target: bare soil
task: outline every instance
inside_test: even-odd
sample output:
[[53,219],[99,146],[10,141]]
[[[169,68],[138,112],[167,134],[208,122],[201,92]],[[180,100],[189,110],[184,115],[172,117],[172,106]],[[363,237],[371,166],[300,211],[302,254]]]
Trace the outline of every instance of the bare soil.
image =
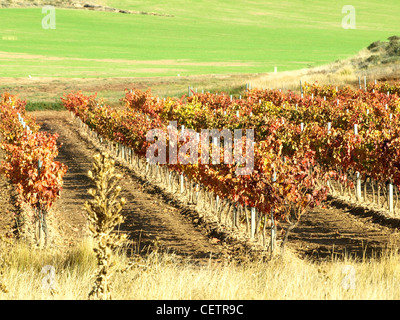
[[[155,187],[146,184],[126,168],[117,166],[118,171],[124,175],[120,184],[122,188],[121,196],[125,197],[127,202],[123,209],[122,213],[125,217],[125,221],[120,227],[120,232],[126,232],[133,245],[133,249],[138,252],[144,249],[156,246],[183,256],[198,259],[208,259],[211,255],[215,257],[221,256],[224,248],[215,244],[212,239],[207,237],[181,214],[180,209],[164,200]],[[93,157],[98,151],[95,147],[86,141],[78,132],[67,112],[48,111],[36,112],[37,122],[41,125],[43,130],[60,135],[58,141],[62,144],[58,159],[69,167],[64,180],[64,189],[61,197],[57,204],[57,210],[63,213],[59,216],[63,219],[62,225],[71,226],[65,230],[65,235],[72,241],[80,240],[88,234],[87,230],[85,214],[83,207],[84,202],[90,197],[87,192],[92,185],[86,174],[92,167]]]
[[300,224],[293,231],[289,238],[289,246],[295,250],[300,256],[307,257],[318,260],[320,259],[343,258],[349,256],[360,258],[377,257],[387,249],[397,249],[400,243],[400,235],[399,228],[385,223],[381,220],[377,219],[375,215],[366,215],[358,213],[354,208],[335,205],[330,205],[328,201],[324,207],[315,209],[303,216]]
[[[126,220],[120,227],[120,232],[126,232],[132,243],[132,249],[137,252],[152,248],[155,246],[184,257],[189,257],[196,261],[206,261],[211,258],[223,259],[234,254],[244,254],[245,244],[239,251],[237,244],[225,240],[223,236],[208,226],[202,224],[189,213],[194,210],[167,195],[159,188],[141,179],[128,169],[117,165],[118,170],[125,176],[121,182],[122,194],[128,201],[122,212]],[[315,209],[306,214],[299,225],[290,233],[288,247],[299,255],[317,260],[348,255],[359,257],[367,257],[377,255],[385,249],[396,247],[400,244],[399,220],[395,223],[388,223],[371,215],[361,214],[349,206],[342,206],[333,201],[327,201],[322,208]],[[71,245],[87,236],[87,225],[83,205],[88,196],[87,190],[92,187],[86,173],[92,166],[92,156],[99,151],[81,135],[66,111],[39,111],[34,113],[43,130],[59,134],[59,143],[62,143],[58,159],[68,166],[68,171],[65,177],[63,192],[54,209],[54,214],[57,218],[58,229],[62,244]],[[0,229],[2,234],[10,233],[10,225],[13,221],[11,213],[15,210],[13,198],[13,188],[3,176],[0,176],[0,203],[3,213],[0,217]],[[283,233],[283,228],[280,233],[281,238]]]
[[151,88],[153,94],[163,97],[170,96],[180,96],[187,93],[189,83],[194,88],[199,88],[199,90],[219,91],[223,88],[227,87],[232,88],[240,88],[244,90],[246,82],[254,76],[250,74],[244,74],[242,75],[207,75],[172,77],[115,78],[42,78],[38,77],[26,78],[0,78],[0,88],[2,92],[7,92],[18,95],[22,99],[32,102],[60,102],[60,98],[66,93],[80,91],[89,94],[98,93],[98,97],[106,99],[106,103],[115,106],[119,105],[121,100],[124,96],[125,89],[129,89],[136,88],[142,90],[146,90]]

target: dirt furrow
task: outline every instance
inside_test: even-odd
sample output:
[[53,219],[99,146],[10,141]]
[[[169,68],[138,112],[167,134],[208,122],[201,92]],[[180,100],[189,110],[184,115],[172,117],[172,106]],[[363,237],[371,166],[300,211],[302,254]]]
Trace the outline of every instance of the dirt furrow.
[[[165,202],[160,195],[150,188],[144,188],[143,183],[132,175],[128,170],[118,167],[118,169],[124,176],[120,184],[122,188],[121,196],[125,197],[127,201],[122,213],[125,217],[125,221],[120,227],[120,232],[126,232],[133,244],[133,248],[141,250],[147,247],[156,245],[176,254],[197,259],[208,259],[211,255],[217,257],[221,255],[222,247],[214,243],[181,215],[177,208]],[[67,112],[36,112],[35,116],[42,129],[52,133],[59,133],[59,141],[62,145],[57,159],[67,165],[69,169],[65,177],[64,189],[61,198],[56,205],[64,224],[69,226],[66,231],[70,235],[70,239],[80,239],[86,235],[86,220],[84,216],[83,205],[88,196],[87,191],[90,187],[90,181],[87,176],[87,172],[91,169],[93,156],[97,151],[91,144],[84,141],[75,128]]]
[[289,238],[289,246],[291,247],[302,256],[306,256],[316,259],[336,257],[340,259],[346,256],[350,256],[360,258],[373,256],[378,257],[384,251],[388,249],[397,249],[400,244],[400,233],[398,228],[384,225],[380,222],[375,221],[374,217],[360,214],[350,207],[346,208],[334,205],[328,201],[323,207],[314,209],[302,217],[299,225],[294,229]]

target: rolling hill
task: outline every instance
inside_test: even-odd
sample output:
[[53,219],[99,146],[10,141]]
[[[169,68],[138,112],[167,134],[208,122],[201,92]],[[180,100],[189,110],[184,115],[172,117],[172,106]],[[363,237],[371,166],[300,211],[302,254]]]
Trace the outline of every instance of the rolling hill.
[[278,2],[266,1],[178,1],[152,1],[97,1],[100,5],[141,12],[155,12],[160,15],[140,14],[123,14],[114,12],[60,8],[57,1],[55,15],[56,29],[42,29],[42,20],[46,15],[39,6],[26,8],[0,8],[0,45],[0,77],[34,77],[83,78],[181,76],[208,74],[232,74],[273,72],[276,65],[278,72],[317,66],[352,56],[374,41],[385,40],[399,31],[400,23],[395,12],[400,10],[400,6],[393,0],[377,3],[373,1],[353,1],[356,17],[356,29],[343,29],[342,24],[343,15],[342,8],[348,2],[305,1],[295,0]]

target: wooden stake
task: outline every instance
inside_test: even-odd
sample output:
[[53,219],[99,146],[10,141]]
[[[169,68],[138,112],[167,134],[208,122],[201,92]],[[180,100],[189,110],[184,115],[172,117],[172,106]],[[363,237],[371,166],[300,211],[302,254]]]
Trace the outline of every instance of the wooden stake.
[[256,225],[255,224],[255,220],[256,216],[255,218],[256,213],[255,212],[255,208],[251,208],[251,220],[250,222],[251,226],[250,231],[251,229],[250,238],[253,239],[254,239]]
[[390,183],[388,185],[388,202],[389,212],[392,214],[394,210],[393,203],[393,185],[394,184]]

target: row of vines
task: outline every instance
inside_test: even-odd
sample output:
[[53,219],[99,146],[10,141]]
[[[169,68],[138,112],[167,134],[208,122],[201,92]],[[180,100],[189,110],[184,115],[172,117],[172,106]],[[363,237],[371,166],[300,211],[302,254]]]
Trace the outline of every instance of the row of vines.
[[[399,98],[395,86],[389,88],[386,84],[368,85],[368,91],[305,84],[301,95],[277,90],[248,90],[243,98],[237,99],[223,93],[193,93],[187,97],[162,99],[152,95],[150,91],[126,90],[123,109],[112,108],[95,99],[97,95],[85,96],[81,92],[66,94],[62,100],[66,108],[90,128],[109,141],[126,146],[144,160],[155,139],[149,139],[148,132],[155,129],[165,133],[163,137],[169,150],[171,146],[185,152],[178,162],[169,151],[165,162],[158,165],[184,177],[198,188],[203,188],[221,200],[226,200],[237,210],[241,207],[252,208],[261,216],[256,227],[265,227],[265,221],[284,220],[289,222],[289,229],[293,227],[307,210],[320,205],[334,187],[334,180],[350,189],[355,187],[351,176],[355,175],[360,179],[372,179],[400,187],[399,136]],[[200,129],[221,130],[253,129],[255,142],[250,149],[244,136],[239,146],[243,161],[226,161],[223,148],[218,149],[220,161],[213,161],[210,154],[201,148],[201,143],[190,143],[199,138]],[[236,174],[238,168],[248,161],[250,156],[254,158],[251,174],[243,175]],[[184,161],[194,150],[200,160],[207,156],[209,161],[190,163]],[[175,120],[177,126],[170,126]]]
[[[154,149],[154,141],[165,142],[167,151],[164,162],[157,164],[168,172],[177,174],[191,183],[197,191],[204,190],[221,201],[227,201],[236,212],[244,208],[254,210],[257,222],[251,229],[251,237],[261,227],[265,228],[266,221],[285,220],[291,229],[307,210],[320,205],[335,188],[357,189],[359,181],[377,181],[379,191],[382,186],[400,187],[399,86],[384,84],[369,84],[366,91],[343,88],[305,84],[300,95],[289,91],[248,89],[243,98],[237,99],[223,93],[196,93],[180,98],[160,98],[152,95],[151,91],[127,90],[123,102],[126,108],[113,108],[96,99],[96,95],[86,96],[80,92],[67,94],[62,98],[65,108],[104,139],[125,146],[138,157],[148,162],[149,150],[154,153],[161,152]],[[0,169],[14,184],[22,202],[30,205],[34,213],[30,219],[38,223],[39,239],[43,229],[47,241],[46,215],[60,194],[63,177],[67,170],[66,166],[54,160],[58,153],[57,136],[39,130],[39,126],[25,111],[25,102],[12,95],[3,94],[0,103],[0,124],[1,146],[5,151],[5,159]],[[224,149],[212,144],[213,152],[203,149],[204,143],[208,136],[199,135],[202,129],[212,129],[220,132],[242,130],[244,135],[250,128],[254,136],[250,146],[246,135],[235,141],[235,145],[227,145],[223,134]],[[227,159],[226,146],[235,150],[241,157],[233,159]],[[251,162],[252,166],[249,174],[237,174],[239,169]],[[194,154],[202,161],[190,162],[186,161]],[[159,136],[149,136],[156,128]]]
[[28,226],[33,226],[35,230],[31,231],[34,235],[38,244],[43,240],[47,246],[48,232],[46,218],[55,201],[59,198],[63,183],[63,177],[68,169],[65,165],[55,160],[58,154],[57,134],[52,135],[44,131],[39,131],[40,127],[25,109],[26,102],[13,95],[5,93],[1,96],[0,105],[0,136],[1,148],[5,151],[4,160],[1,164],[0,170],[14,185],[18,195],[18,205],[22,208],[26,207],[30,209],[20,216],[16,218],[20,236],[25,237]]

